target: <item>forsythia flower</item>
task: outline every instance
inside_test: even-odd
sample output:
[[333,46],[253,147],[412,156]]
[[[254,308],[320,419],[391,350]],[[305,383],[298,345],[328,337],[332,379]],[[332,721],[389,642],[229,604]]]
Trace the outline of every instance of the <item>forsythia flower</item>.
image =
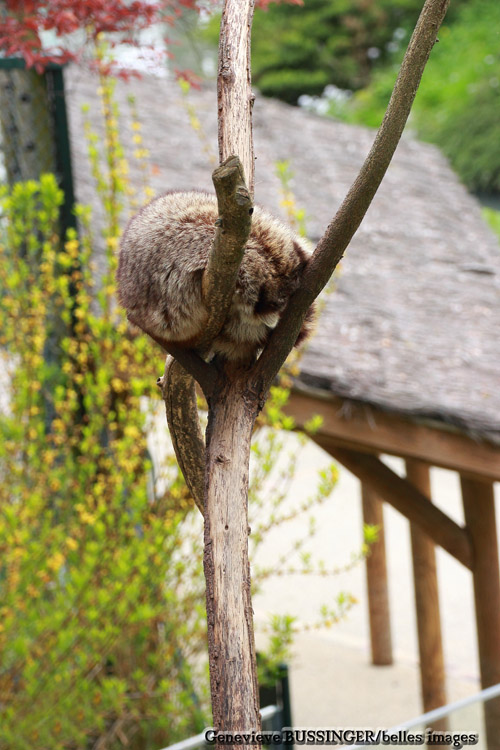
[[118,246],[118,238],[114,236],[112,237],[108,237],[106,241],[107,247],[113,250],[115,250]]
[[65,561],[65,558],[63,554],[57,551],[52,557],[47,560],[46,564],[48,568],[55,572],[61,568]]

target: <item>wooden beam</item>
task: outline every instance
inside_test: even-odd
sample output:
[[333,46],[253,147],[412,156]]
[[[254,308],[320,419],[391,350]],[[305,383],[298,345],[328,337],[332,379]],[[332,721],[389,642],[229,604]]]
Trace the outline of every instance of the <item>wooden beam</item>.
[[294,417],[299,428],[309,420],[312,414],[319,414],[324,418],[320,434],[335,439],[336,443],[358,450],[379,454],[383,453],[421,460],[430,464],[457,471],[464,475],[500,481],[500,447],[486,442],[476,441],[466,435],[444,425],[435,427],[420,423],[415,419],[390,414],[367,405],[358,404],[338,398],[321,398],[294,390],[286,407],[287,413]]
[[313,440],[341,463],[364,483],[370,487],[411,521],[420,526],[433,540],[464,565],[472,570],[472,546],[466,531],[430,502],[426,496],[404,479],[400,477],[374,456],[339,447],[334,441],[315,434]]
[[[442,639],[438,587],[435,548],[434,543],[423,530],[413,523],[410,525],[417,625],[419,648],[422,698],[424,713],[446,704],[445,672]],[[406,460],[406,476],[409,482],[427,497],[431,499],[430,471],[428,464],[413,460]],[[448,730],[448,720],[445,718],[432,724],[433,729],[443,731]]]
[[[466,524],[472,539],[474,554],[473,576],[478,645],[482,688],[485,688],[500,682],[500,582],[498,544],[496,526],[493,484],[471,480],[462,476],[461,481],[462,494]],[[488,750],[500,750],[500,697],[485,703],[485,719]]]
[[363,519],[365,524],[373,525],[378,527],[378,539],[370,548],[370,552],[366,560],[366,567],[372,663],[378,666],[393,665],[392,643],[385,547],[383,513],[383,504],[366,484],[361,484]]

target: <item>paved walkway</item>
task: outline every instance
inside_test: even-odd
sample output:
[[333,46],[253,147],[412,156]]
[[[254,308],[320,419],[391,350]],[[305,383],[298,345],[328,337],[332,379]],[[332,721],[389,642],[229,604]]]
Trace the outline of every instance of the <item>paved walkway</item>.
[[[342,622],[327,630],[302,632],[296,639],[291,662],[291,684],[294,724],[298,726],[388,727],[422,714],[408,521],[387,505],[385,517],[392,626],[395,662],[392,667],[374,667],[370,665],[368,621],[364,566],[360,565],[350,572],[332,578],[292,576],[272,578],[254,599],[256,622],[263,623],[271,612],[286,612],[297,615],[302,622],[313,621],[319,605],[330,602],[337,591],[350,591],[359,601]],[[479,687],[471,574],[442,550],[438,550],[438,571],[449,702],[479,692]],[[358,481],[341,467],[340,479],[330,499],[315,511],[318,529],[310,548],[315,558],[322,558],[329,568],[346,562],[361,543],[361,506]],[[312,444],[300,450],[298,474],[288,501],[292,505],[311,491],[317,469],[329,461],[326,455]],[[433,497],[436,504],[458,522],[462,522],[458,479],[451,471],[432,470]],[[307,526],[302,519],[272,532],[259,554],[256,562],[270,565]],[[478,730],[479,714],[477,710],[465,716],[468,731]],[[401,471],[402,463],[397,459],[387,459],[393,469]],[[257,635],[258,642],[262,643],[263,635]]]

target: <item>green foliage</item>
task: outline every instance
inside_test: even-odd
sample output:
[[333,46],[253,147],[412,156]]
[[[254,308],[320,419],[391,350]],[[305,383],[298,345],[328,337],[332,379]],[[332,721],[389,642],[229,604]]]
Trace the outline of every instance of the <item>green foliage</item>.
[[374,525],[364,524],[363,529],[364,543],[368,548],[377,541],[379,537],[379,533],[380,529],[379,526]]
[[270,5],[267,11],[256,12],[252,40],[253,79],[263,94],[278,97],[295,104],[301,94],[320,94],[329,83],[344,89],[359,89],[368,83],[373,66],[387,57],[387,46],[391,41],[396,28],[413,23],[418,13],[421,0],[408,0],[395,3],[391,0],[306,0],[303,6]]
[[278,70],[271,69],[264,72],[259,75],[254,75],[254,82],[264,96],[278,98],[291,104],[296,104],[300,95],[307,91],[313,94],[320,94],[329,83],[329,77],[327,71],[320,70],[294,69],[286,68]]
[[500,25],[500,5],[494,0],[473,0],[461,8],[454,24],[443,30],[440,43],[435,49],[416,100],[414,124],[420,137],[437,144],[449,158],[455,169],[471,190],[500,191],[500,153],[497,145],[500,140],[500,57],[498,45],[498,29]]
[[[163,490],[152,479],[152,467],[147,448],[147,425],[157,372],[157,351],[146,336],[130,334],[123,314],[116,306],[114,280],[120,219],[125,203],[137,204],[141,199],[126,181],[128,168],[119,141],[112,80],[100,79],[106,138],[100,141],[86,124],[90,160],[105,215],[104,235],[107,252],[107,272],[99,278],[94,264],[90,211],[77,207],[81,230],[80,239],[73,231],[64,242],[58,235],[58,214],[63,197],[52,174],[2,192],[0,235],[0,355],[10,375],[8,407],[0,420],[0,663],[0,747],[78,750],[98,744],[102,750],[116,750],[125,744],[132,750],[153,750],[201,730],[208,720],[204,588],[198,531],[187,516],[193,506],[172,456],[161,467]],[[138,121],[133,121],[136,160],[145,159]]]
[[493,230],[497,235],[500,241],[500,211],[495,210],[490,208],[483,208],[482,212],[485,219]]
[[[319,95],[328,84],[344,89],[356,90],[368,85],[373,69],[387,63],[402,37],[408,37],[415,23],[422,6],[422,0],[305,0],[304,5],[270,4],[265,10],[257,9],[254,18],[252,37],[252,62],[254,83],[264,95],[273,96],[294,104],[302,94]],[[209,25],[206,35],[214,44],[217,40],[218,24],[217,18]]]
[[[0,314],[1,345],[10,367],[9,409],[1,417],[0,618],[0,746],[15,750],[32,745],[53,750],[85,747],[101,738],[103,748],[119,748],[124,737],[132,748],[156,748],[201,728],[206,718],[193,694],[204,695],[205,679],[193,666],[193,655],[204,650],[203,590],[200,563],[195,541],[185,530],[187,502],[174,466],[168,491],[159,497],[148,492],[149,463],[141,398],[151,395],[154,357],[145,336],[131,341],[124,318],[113,303],[113,255],[109,256],[110,271],[97,288],[90,259],[91,247],[87,237],[80,242],[73,233],[62,246],[57,230],[58,210],[63,198],[52,175],[44,175],[39,182],[19,184],[1,197],[0,280],[2,295]],[[108,248],[115,248],[116,239],[108,235]]]
[[[500,25],[500,5],[494,0],[472,0],[458,8],[457,12],[439,32],[440,43],[435,46],[426,68],[415,102],[410,122],[419,137],[439,146],[467,186],[474,191],[500,191],[500,152],[497,146],[500,139],[500,55],[498,49],[498,29]],[[331,111],[334,115],[350,121],[373,126],[380,124],[396,75],[397,67],[392,66],[376,73],[370,86],[354,95],[345,105],[342,111]]]

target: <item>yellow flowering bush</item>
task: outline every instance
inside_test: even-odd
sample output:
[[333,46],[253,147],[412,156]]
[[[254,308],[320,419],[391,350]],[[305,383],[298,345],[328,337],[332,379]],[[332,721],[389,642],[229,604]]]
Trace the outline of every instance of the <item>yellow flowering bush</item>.
[[99,739],[101,748],[129,747],[153,750],[200,730],[207,722],[204,663],[194,657],[204,650],[204,597],[198,540],[185,528],[187,511],[191,507],[175,466],[171,466],[169,487],[160,495],[151,490],[151,465],[147,451],[143,397],[151,395],[159,360],[144,336],[131,341],[121,312],[113,305],[112,256],[109,277],[97,282],[93,275],[89,242],[72,235],[62,244],[57,231],[61,193],[52,175],[44,175],[39,182],[20,183],[1,197],[0,258],[0,355],[7,378],[0,428],[0,747],[16,750],[30,746],[43,750],[92,747]]

